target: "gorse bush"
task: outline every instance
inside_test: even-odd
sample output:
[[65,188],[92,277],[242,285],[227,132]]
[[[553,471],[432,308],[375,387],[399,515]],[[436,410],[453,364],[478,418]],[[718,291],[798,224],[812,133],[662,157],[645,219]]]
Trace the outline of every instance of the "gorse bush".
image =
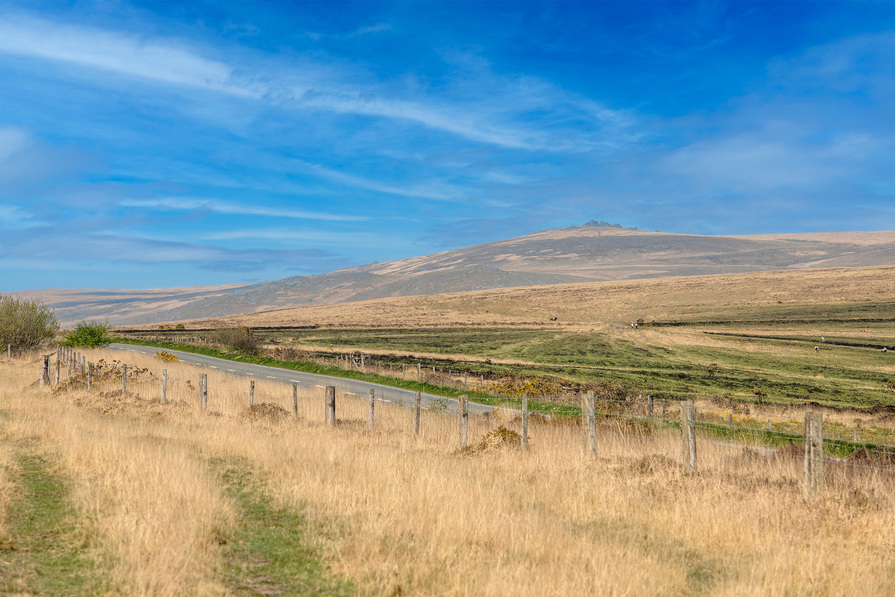
[[59,323],[52,309],[43,305],[39,300],[21,299],[0,295],[0,342],[4,351],[8,344],[14,352],[18,352],[37,348],[44,342],[53,338],[59,328]]
[[534,400],[540,400],[554,398],[558,397],[562,393],[562,388],[559,383],[551,380],[537,379],[520,380],[516,379],[505,379],[490,388],[490,391],[497,395],[512,398],[521,398],[525,395]]
[[109,324],[106,322],[99,322],[94,320],[89,322],[83,321],[77,324],[75,329],[66,335],[61,345],[69,347],[79,346],[86,347],[100,347],[109,344],[111,340],[108,335]]
[[163,350],[155,352],[157,356],[166,361],[173,362],[179,362],[177,355],[168,352],[168,351]]
[[215,335],[217,341],[227,349],[227,350],[253,356],[258,355],[261,351],[261,345],[254,335],[254,331],[248,327],[240,327],[236,328],[225,328],[216,330]]

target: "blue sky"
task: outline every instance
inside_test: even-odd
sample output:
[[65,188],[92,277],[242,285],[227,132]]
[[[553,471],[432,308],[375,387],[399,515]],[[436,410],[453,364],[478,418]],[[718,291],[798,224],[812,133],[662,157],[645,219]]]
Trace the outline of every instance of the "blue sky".
[[699,234],[736,234],[894,229],[895,225],[895,2],[478,2],[324,2],[0,2],[0,291],[46,288],[144,288],[256,282],[441,251],[599,219],[650,230]]

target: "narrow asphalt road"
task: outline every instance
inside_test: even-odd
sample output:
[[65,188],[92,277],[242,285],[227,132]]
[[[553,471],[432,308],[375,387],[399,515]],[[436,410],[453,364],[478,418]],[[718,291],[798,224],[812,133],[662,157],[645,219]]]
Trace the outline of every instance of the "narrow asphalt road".
[[[416,392],[369,382],[317,374],[306,373],[261,365],[233,361],[192,353],[165,349],[170,353],[175,354],[181,362],[187,363],[218,370],[234,375],[273,380],[288,384],[297,383],[299,387],[312,389],[317,387],[321,392],[328,384],[336,387],[337,392],[369,397],[370,388],[374,389],[378,400],[389,403],[410,407],[414,405]],[[422,408],[443,407],[449,412],[457,412],[458,400],[422,393],[421,398]],[[155,347],[112,343],[107,348],[115,350],[129,351],[153,355],[160,349]],[[493,412],[493,407],[476,403],[470,402],[468,408],[470,414],[483,414]]]

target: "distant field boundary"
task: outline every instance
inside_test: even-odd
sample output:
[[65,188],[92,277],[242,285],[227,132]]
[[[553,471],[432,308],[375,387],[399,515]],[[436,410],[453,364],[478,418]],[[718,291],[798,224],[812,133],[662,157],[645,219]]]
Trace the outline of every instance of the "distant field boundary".
[[[816,339],[794,336],[787,336],[752,334],[728,332],[710,332],[706,331],[705,334],[712,335],[753,339],[768,339],[797,342],[812,344],[818,344]],[[892,346],[854,342],[848,342],[840,340],[822,340],[821,344],[859,348],[864,348],[878,350],[886,349],[891,350]]]
[[649,321],[642,324],[642,326],[663,327],[673,327],[703,325],[770,325],[793,324],[818,324],[841,323],[890,323],[895,322],[895,318],[791,318],[789,319],[731,319],[727,320],[657,321]]

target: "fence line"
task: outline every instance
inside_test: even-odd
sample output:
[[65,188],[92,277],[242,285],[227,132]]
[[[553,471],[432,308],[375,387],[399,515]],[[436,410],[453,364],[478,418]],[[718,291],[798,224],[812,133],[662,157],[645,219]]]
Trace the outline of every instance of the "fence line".
[[[752,434],[794,442],[804,442],[804,491],[806,498],[821,494],[825,485],[825,461],[853,469],[895,472],[895,445],[864,443],[824,437],[822,413],[807,412],[805,416],[805,434],[799,434],[761,428],[735,426],[731,416],[727,423],[698,421],[695,405],[692,400],[680,404],[680,421],[665,417],[666,405],[663,401],[663,417],[654,417],[654,403],[649,395],[644,402],[647,417],[623,412],[597,411],[595,395],[592,391],[582,398],[582,434],[588,458],[593,460],[597,458],[597,438],[596,419],[598,415],[607,420],[637,421],[669,428],[679,427],[681,435],[681,464],[686,471],[698,471],[697,450],[697,430],[714,434],[723,429],[742,435]],[[56,368],[58,372],[63,361],[69,364],[69,379],[86,374],[87,391],[92,393],[96,380],[94,376],[94,363],[88,363],[86,355],[61,347],[58,351],[42,357],[40,376],[41,382],[49,387],[49,358],[55,354],[57,359]],[[855,462],[825,454],[824,444],[848,446],[863,449],[871,456],[876,455],[888,466],[870,464]],[[464,394],[458,398],[459,445],[462,449],[468,445],[469,435],[468,396]],[[338,423],[336,416],[336,386],[326,386],[324,399],[326,427],[335,427]],[[529,449],[528,394],[522,398],[521,424],[521,448]],[[199,375],[199,405],[202,412],[207,412],[209,392],[207,374],[203,373]],[[413,435],[418,438],[420,429],[420,392],[417,392],[413,416]],[[368,428],[374,430],[376,390],[370,389]],[[297,383],[292,383],[292,413],[294,422],[299,420]],[[162,369],[159,403],[165,405],[168,376],[167,369]],[[128,392],[128,364],[121,363],[121,392]],[[80,362],[82,373],[72,376],[71,370],[71,362]],[[249,406],[254,404],[255,381],[250,379]],[[749,445],[713,443],[742,450],[752,449]],[[621,436],[645,438],[645,433],[629,434],[619,428]],[[607,404],[617,403],[632,406],[632,401],[602,400]],[[139,367],[131,369],[135,376],[140,373]],[[57,385],[61,381],[57,375]]]

